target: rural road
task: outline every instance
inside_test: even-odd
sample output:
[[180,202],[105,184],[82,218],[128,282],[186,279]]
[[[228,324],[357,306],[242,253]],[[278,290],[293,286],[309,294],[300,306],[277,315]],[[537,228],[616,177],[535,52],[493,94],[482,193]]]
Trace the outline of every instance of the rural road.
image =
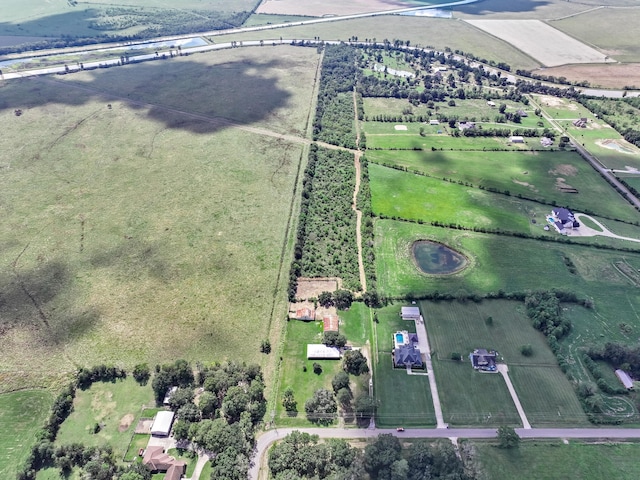
[[[264,433],[257,440],[254,462],[249,472],[249,479],[256,480],[260,478],[261,464],[264,469],[264,478],[266,478],[266,463],[265,454],[270,445],[277,441],[282,439],[295,430],[325,438],[356,439],[365,439],[374,438],[380,434],[391,434],[401,438],[492,438],[496,437],[497,429],[458,428],[440,429],[408,429],[402,432],[398,432],[394,429],[348,429],[330,428],[326,429],[318,428],[278,428]],[[604,428],[533,428],[531,429],[515,429],[519,436],[524,439],[541,438],[570,439],[640,439],[640,429]]]

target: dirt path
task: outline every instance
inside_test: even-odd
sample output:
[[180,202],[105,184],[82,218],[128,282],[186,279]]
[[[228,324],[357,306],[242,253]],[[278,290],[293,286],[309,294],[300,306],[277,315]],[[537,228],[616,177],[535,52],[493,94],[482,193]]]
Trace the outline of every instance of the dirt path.
[[358,146],[358,150],[354,152],[355,178],[355,185],[353,197],[352,208],[356,214],[356,236],[358,255],[359,276],[363,294],[367,291],[366,278],[364,266],[363,262],[361,226],[362,222],[362,212],[357,209],[357,197],[360,189],[361,169],[360,159],[362,153],[359,148],[360,138],[360,134],[358,120],[358,112],[356,91],[355,86],[353,91],[354,113],[354,118],[356,133],[356,145]]

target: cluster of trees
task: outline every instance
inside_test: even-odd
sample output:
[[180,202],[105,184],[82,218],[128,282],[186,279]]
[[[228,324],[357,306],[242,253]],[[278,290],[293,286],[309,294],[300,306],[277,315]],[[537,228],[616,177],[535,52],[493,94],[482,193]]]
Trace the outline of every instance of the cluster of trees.
[[337,439],[330,439],[322,443],[318,443],[318,436],[294,431],[282,441],[270,449],[268,457],[268,465],[273,478],[277,480],[336,479],[352,479],[363,478],[365,473],[363,468],[362,455],[360,451],[350,446],[345,440]]
[[521,69],[517,69],[515,73],[519,76],[530,78],[537,80],[551,83],[555,83],[563,85],[573,85],[581,87],[589,87],[590,83],[586,80],[580,81],[569,81],[565,76],[556,77],[552,75],[547,75],[535,74],[530,71]]
[[412,444],[406,455],[402,455],[402,446],[399,439],[389,434],[380,435],[362,450],[352,447],[344,440],[332,439],[319,444],[317,436],[295,431],[270,450],[268,459],[270,472],[276,480],[302,479],[350,479],[363,478],[368,474],[372,480],[423,480],[430,479],[471,480],[476,475],[466,467],[457,454],[451,442],[445,441],[430,442],[423,439]]
[[316,111],[313,128],[314,139],[349,148],[356,149],[356,135],[354,123],[355,116],[353,96],[353,90],[356,83],[358,71],[356,65],[357,59],[360,54],[358,50],[343,44],[326,46],[323,60]]
[[589,356],[595,360],[603,360],[609,363],[615,368],[624,370],[629,373],[632,377],[640,378],[640,345],[629,346],[614,342],[608,342],[600,349],[593,348],[589,350]]
[[326,291],[319,294],[318,299],[318,303],[322,306],[326,308],[333,306],[340,310],[345,310],[349,308],[353,302],[354,298],[352,292],[348,290],[340,289],[334,292],[330,292]]
[[361,157],[361,177],[360,186],[357,198],[357,207],[362,213],[361,230],[362,256],[367,285],[367,290],[363,297],[366,304],[371,307],[379,307],[379,299],[375,290],[377,281],[375,266],[374,231],[373,214],[371,202],[370,179],[368,169],[368,163],[365,157]]
[[[222,364],[217,363],[210,366],[199,365],[196,379],[191,371],[191,384],[184,384],[173,393],[169,401],[170,408],[176,412],[176,421],[173,428],[174,436],[177,440],[190,440],[212,455],[212,478],[231,480],[246,479],[254,444],[255,427],[262,419],[266,411],[266,400],[264,396],[264,385],[259,365],[249,365],[230,362]],[[185,382],[188,376],[183,369],[184,361],[179,361],[174,364],[161,367],[155,378],[167,371],[173,371],[174,379]],[[203,388],[196,403],[194,396],[194,388],[197,384]]]
[[127,374],[125,370],[114,366],[108,366],[103,364],[90,368],[80,368],[77,374],[76,381],[77,387],[83,390],[88,388],[95,382],[101,381],[102,382],[114,382],[117,380],[126,378]]
[[525,299],[525,306],[527,315],[532,321],[533,327],[540,331],[547,337],[551,345],[553,337],[557,342],[571,331],[571,321],[567,318],[563,318],[560,304],[560,300],[555,291],[539,291],[529,294]]
[[171,364],[157,365],[155,369],[156,373],[152,382],[152,388],[154,392],[154,396],[157,404],[162,405],[163,401],[168,390],[174,386],[185,388],[194,386],[194,378],[193,369],[187,361],[180,359]]
[[309,156],[309,163],[304,175],[301,210],[294,253],[294,260],[290,271],[289,298],[293,300],[296,292],[297,278],[301,276],[316,277],[341,277],[345,288],[352,290],[361,290],[358,269],[356,234],[356,216],[351,206],[355,184],[355,171],[353,155],[349,152],[320,148],[312,146]]

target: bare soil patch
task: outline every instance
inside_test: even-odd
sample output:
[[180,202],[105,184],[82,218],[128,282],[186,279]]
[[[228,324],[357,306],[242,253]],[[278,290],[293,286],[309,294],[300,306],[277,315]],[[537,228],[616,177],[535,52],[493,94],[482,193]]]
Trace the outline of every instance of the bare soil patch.
[[531,190],[535,192],[537,192],[538,191],[536,187],[533,185],[527,182],[520,181],[516,179],[511,180],[516,184],[527,187]]
[[353,0],[346,2],[339,0],[264,0],[256,10],[256,13],[288,15],[329,16],[336,16],[390,10],[406,7],[418,6],[417,5],[399,0]]
[[550,174],[555,175],[575,176],[576,175],[578,171],[576,167],[572,165],[568,164],[559,164],[561,165],[557,165],[555,169],[549,171]]
[[127,430],[130,427],[134,420],[134,415],[130,413],[129,413],[124,416],[121,419],[119,423],[118,430],[119,432],[123,432]]
[[143,419],[139,420],[136,426],[135,431],[134,433],[141,434],[150,434],[152,423],[153,425],[153,419]]
[[298,279],[298,284],[296,294],[296,298],[303,300],[316,297],[321,293],[326,291],[330,293],[342,288],[342,280],[336,277],[318,278],[301,278]]
[[640,87],[640,63],[632,63],[628,64],[583,65],[560,66],[551,68],[534,70],[534,73],[545,75],[552,75],[556,77],[564,77],[571,81],[576,81],[580,82],[585,80],[589,82],[591,87],[614,88],[623,88],[626,86],[635,86]]

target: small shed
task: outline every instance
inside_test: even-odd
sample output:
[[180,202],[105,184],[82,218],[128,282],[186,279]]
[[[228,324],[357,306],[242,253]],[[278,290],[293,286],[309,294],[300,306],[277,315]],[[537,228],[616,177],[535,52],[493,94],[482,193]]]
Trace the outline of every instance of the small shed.
[[401,308],[401,316],[403,320],[413,320],[415,321],[419,320],[420,316],[420,311],[419,307],[414,307],[404,306],[402,307]]
[[487,105],[491,107],[495,107],[496,105],[496,103],[492,101],[487,101]]
[[174,412],[170,411],[159,411],[156,415],[153,423],[151,429],[151,435],[165,437],[169,436],[174,418]]
[[177,386],[173,386],[168,390],[167,391],[163,400],[163,405],[167,406],[169,403],[171,397],[176,390],[177,392],[178,387]]
[[341,357],[340,350],[336,347],[329,346],[322,344],[307,344],[307,359],[320,359],[339,360]]
[[304,308],[297,309],[296,312],[296,316],[295,318],[299,320],[310,321],[315,319],[315,315],[314,310],[308,307],[302,307]]
[[337,315],[327,315],[323,316],[323,330],[324,332],[331,331],[339,331],[339,319]]
[[615,373],[618,378],[627,390],[629,390],[633,389],[633,382],[629,375],[624,371],[620,369],[616,369]]
[[509,142],[514,143],[524,143],[524,137],[522,136],[512,136],[509,138]]
[[429,122],[430,125],[439,125],[439,120],[435,119],[431,119]]

